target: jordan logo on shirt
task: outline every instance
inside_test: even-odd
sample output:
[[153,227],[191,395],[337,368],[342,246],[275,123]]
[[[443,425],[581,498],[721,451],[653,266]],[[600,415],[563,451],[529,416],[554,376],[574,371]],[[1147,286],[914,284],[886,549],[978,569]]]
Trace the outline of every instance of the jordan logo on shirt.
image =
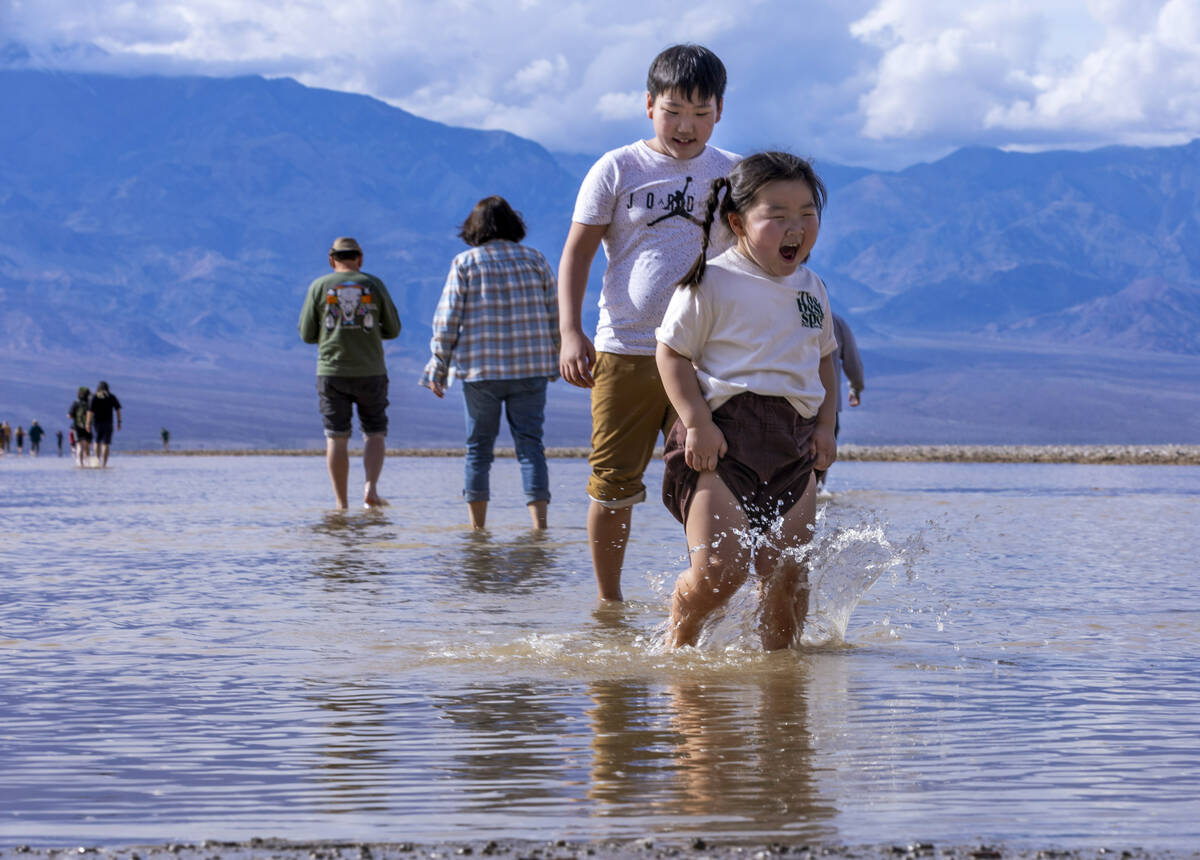
[[797,296],[796,301],[801,314],[802,326],[810,328],[822,328],[824,321],[824,311],[819,300],[806,291],[801,291]]
[[[693,177],[688,176],[682,189],[669,193],[664,200],[659,201],[653,191],[646,191],[645,196],[645,207],[649,210],[660,209],[665,210],[665,214],[649,222],[647,226],[653,226],[674,217],[680,217],[690,221],[698,226],[702,226],[702,222],[691,214],[695,206],[695,197],[687,192]],[[627,209],[633,208],[635,204],[635,195],[631,192],[627,204]]]

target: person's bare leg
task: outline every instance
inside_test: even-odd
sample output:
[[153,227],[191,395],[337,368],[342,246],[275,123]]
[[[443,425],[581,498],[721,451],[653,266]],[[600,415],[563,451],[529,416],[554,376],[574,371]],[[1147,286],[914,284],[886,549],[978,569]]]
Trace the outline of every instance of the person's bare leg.
[[532,527],[536,530],[545,530],[547,527],[547,512],[548,504],[546,500],[539,500],[528,504],[528,508],[531,518]]
[[620,583],[624,556],[631,522],[632,506],[620,508],[608,508],[593,499],[589,504],[587,526],[592,561],[597,583],[599,597],[603,600],[622,601],[623,597]]
[[674,648],[695,644],[709,615],[725,603],[748,578],[752,554],[745,544],[748,525],[744,512],[730,491],[713,471],[700,474],[688,513],[688,521],[685,528],[691,565],[678,578],[672,600],[668,638],[669,645]]
[[340,509],[344,510],[348,508],[348,476],[349,472],[348,437],[327,437],[327,448],[326,453],[327,467],[335,496],[336,505]]
[[479,530],[485,528],[486,519],[488,504],[488,500],[480,500],[476,501],[467,501],[468,506],[470,522],[473,529]]
[[379,495],[377,485],[383,467],[386,451],[386,437],[382,434],[365,435],[363,451],[363,465],[365,474],[364,497],[364,506],[369,507],[385,506],[389,503]]
[[97,454],[100,460],[100,464],[102,467],[106,467],[110,448],[110,445],[102,443],[97,443]]
[[784,516],[779,536],[771,535],[769,542],[756,552],[755,565],[762,578],[760,633],[764,650],[778,650],[793,645],[802,630],[808,604],[808,563],[797,552],[812,541],[815,519],[817,480],[813,475],[804,494]]

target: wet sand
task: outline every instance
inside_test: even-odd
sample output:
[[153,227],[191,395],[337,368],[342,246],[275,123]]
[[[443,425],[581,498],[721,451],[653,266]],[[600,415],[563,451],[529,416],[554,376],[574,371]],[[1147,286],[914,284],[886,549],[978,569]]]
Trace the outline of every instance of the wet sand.
[[[844,461],[909,462],[1054,463],[1166,465],[1200,465],[1200,445],[970,445],[930,445],[870,446],[847,444],[839,447],[838,458]],[[242,449],[230,450],[208,449],[183,449],[166,452],[153,450],[119,452],[124,455],[203,456],[324,456],[322,449]],[[388,449],[388,457],[462,457],[463,448]],[[558,447],[546,449],[547,456],[554,458],[585,458],[589,449],[578,447]],[[515,457],[513,448],[496,448],[496,457]]]
[[711,843],[701,838],[683,841],[653,840],[578,842],[561,840],[545,842],[528,841],[444,842],[427,844],[332,841],[292,841],[258,838],[243,842],[174,843],[120,847],[78,847],[47,849],[24,845],[0,847],[0,860],[23,858],[97,857],[118,860],[339,860],[445,860],[452,857],[502,857],[517,860],[608,860],[631,858],[658,860],[665,858],[729,858],[733,860],[769,860],[773,858],[871,860],[886,858],[893,860],[1079,860],[1095,858],[1130,860],[1182,860],[1200,857],[1198,852],[1162,851],[1100,846],[1083,849],[1016,847],[1003,844],[951,845],[905,842],[882,845],[857,846],[799,843]]

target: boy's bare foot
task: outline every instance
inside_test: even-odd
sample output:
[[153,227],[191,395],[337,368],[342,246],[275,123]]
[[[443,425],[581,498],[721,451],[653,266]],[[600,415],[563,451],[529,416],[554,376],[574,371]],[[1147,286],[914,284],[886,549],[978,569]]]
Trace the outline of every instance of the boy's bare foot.
[[376,495],[371,495],[364,498],[364,508],[368,509],[372,508],[389,506],[390,503],[385,499]]

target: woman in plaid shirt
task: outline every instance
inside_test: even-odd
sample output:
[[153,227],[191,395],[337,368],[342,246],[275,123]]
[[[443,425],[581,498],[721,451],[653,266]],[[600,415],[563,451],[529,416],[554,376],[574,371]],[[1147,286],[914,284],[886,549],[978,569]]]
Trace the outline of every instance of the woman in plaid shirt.
[[473,528],[484,528],[489,497],[489,475],[502,407],[507,417],[521,469],[524,491],[534,529],[546,529],[546,509],[550,498],[548,474],[542,439],[547,385],[558,376],[559,339],[556,274],[539,251],[519,244],[526,232],[521,216],[500,196],[481,199],[461,227],[459,236],[471,247],[454,258],[433,320],[432,355],[419,382],[442,398],[452,362],[464,387],[467,434],[464,494]]

